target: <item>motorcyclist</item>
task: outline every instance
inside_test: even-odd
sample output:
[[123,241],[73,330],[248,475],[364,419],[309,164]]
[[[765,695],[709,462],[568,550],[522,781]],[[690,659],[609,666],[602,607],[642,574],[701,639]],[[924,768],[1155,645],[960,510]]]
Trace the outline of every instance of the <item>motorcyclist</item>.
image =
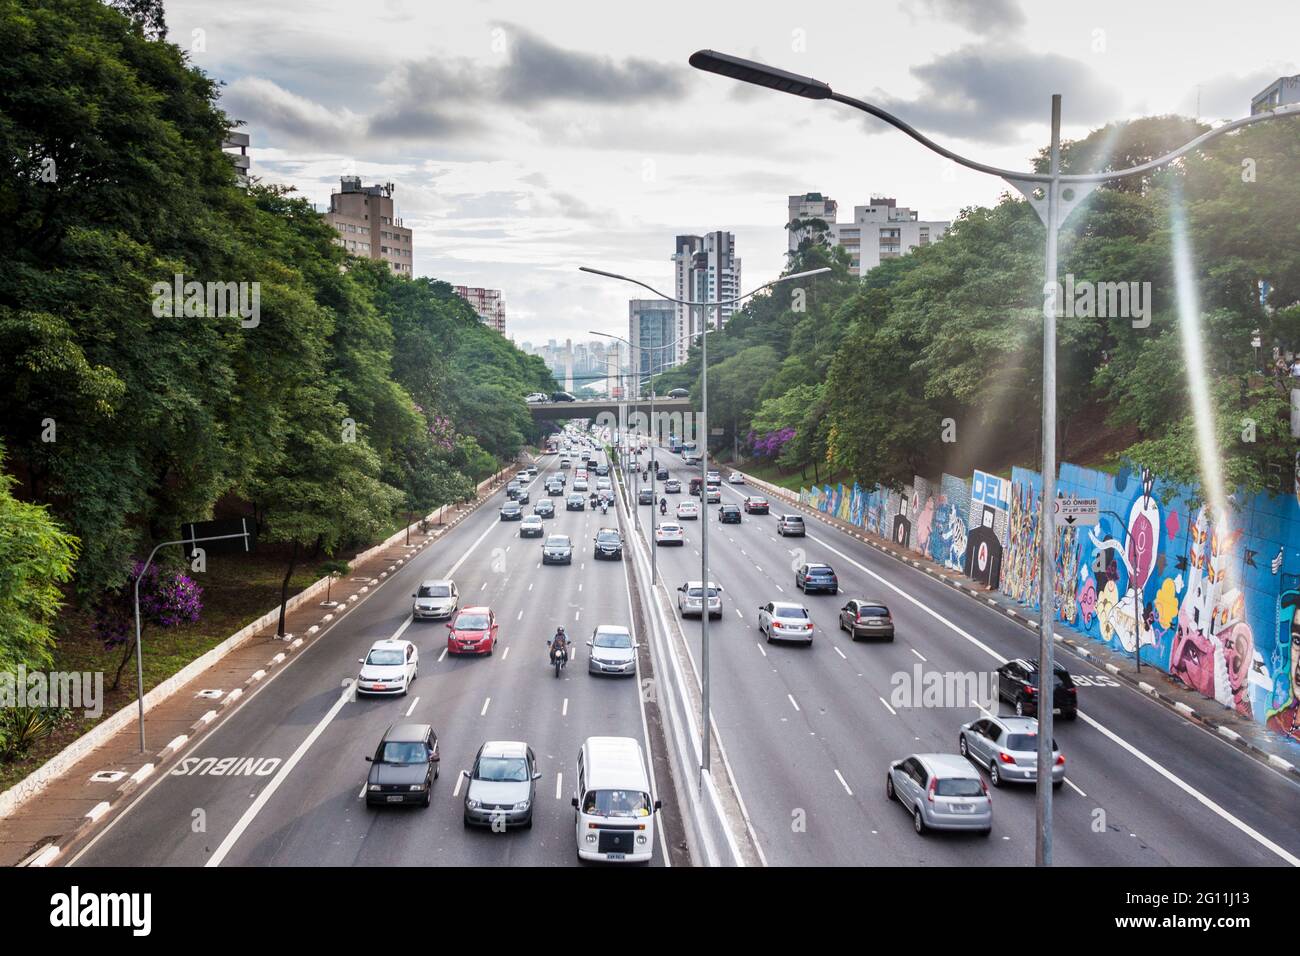
[[560,625],[552,638],[547,641],[547,645],[551,652],[552,660],[556,654],[562,653],[567,662],[568,650],[568,640],[563,625]]
[[665,515],[667,510],[667,502],[665,497],[661,497],[659,504],[660,515]]
[[600,498],[600,506],[602,514],[606,514],[608,509],[608,500],[604,498]]

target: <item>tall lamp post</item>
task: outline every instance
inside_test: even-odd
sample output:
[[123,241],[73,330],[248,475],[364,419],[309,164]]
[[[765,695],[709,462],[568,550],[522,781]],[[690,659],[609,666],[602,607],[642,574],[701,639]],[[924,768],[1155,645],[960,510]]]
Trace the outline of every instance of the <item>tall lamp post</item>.
[[[890,124],[934,152],[965,167],[1000,178],[1024,195],[1046,227],[1043,352],[1042,447],[1043,490],[1040,505],[1040,594],[1046,596],[1040,616],[1039,681],[1038,700],[1050,702],[1054,682],[1053,601],[1054,555],[1047,542],[1055,542],[1054,518],[1056,455],[1056,338],[1058,238],[1062,224],[1083,201],[1103,183],[1156,170],[1225,133],[1274,118],[1300,115],[1300,104],[1285,105],[1273,111],[1228,122],[1151,161],[1116,171],[1065,175],[1060,172],[1061,95],[1051,95],[1050,165],[1047,173],[1013,171],[977,162],[939,145],[901,119],[875,105],[833,91],[829,84],[752,61],[703,49],[691,55],[688,62],[697,69],[809,99],[829,99],[853,107]],[[1036,865],[1049,866],[1052,862],[1052,707],[1039,707],[1037,764]]]
[[702,589],[701,632],[701,762],[699,783],[703,783],[703,774],[710,771],[709,591],[710,587],[708,556],[708,514],[705,506],[708,453],[708,365],[707,356],[708,310],[712,309],[718,316],[723,305],[735,305],[766,289],[782,283],[811,277],[833,271],[829,267],[825,267],[780,277],[763,284],[748,292],[732,298],[703,301],[674,298],[644,283],[626,276],[583,266],[582,271],[631,283],[646,289],[662,299],[689,307],[701,307],[703,320],[700,331],[701,353],[702,408],[700,417],[701,447],[701,585]]

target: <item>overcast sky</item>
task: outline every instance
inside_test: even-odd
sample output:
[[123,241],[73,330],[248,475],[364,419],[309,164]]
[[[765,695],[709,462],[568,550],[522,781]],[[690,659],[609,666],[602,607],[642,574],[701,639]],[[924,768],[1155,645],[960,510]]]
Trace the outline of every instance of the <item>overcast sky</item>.
[[166,4],[171,41],[192,49],[191,61],[223,83],[222,105],[251,134],[253,172],[268,182],[292,184],[321,206],[344,173],[396,184],[397,211],[414,231],[416,274],[504,290],[508,334],[518,342],[587,337],[588,328],[627,334],[627,301],[636,288],[579,274],[579,264],[623,272],[667,290],[673,236],[722,228],[735,233],[747,289],[776,276],[784,263],[787,195],[816,190],[839,201],[841,220],[874,195],[895,197],[927,219],[951,219],[965,206],[996,203],[1003,183],[947,163],[887,126],[848,108],[747,87],[688,67],[689,53],[705,47],[767,62],[886,106],[943,144],[991,164],[1021,169],[1046,140],[1050,93],[1063,93],[1066,138],[1078,137],[1110,120],[1176,111],[1214,121],[1248,114],[1250,97],[1278,76],[1300,73],[1300,4],[1292,0],[1094,0],[1088,4],[1011,0],[859,0],[855,2],[627,3],[376,0],[370,2],[176,0]]

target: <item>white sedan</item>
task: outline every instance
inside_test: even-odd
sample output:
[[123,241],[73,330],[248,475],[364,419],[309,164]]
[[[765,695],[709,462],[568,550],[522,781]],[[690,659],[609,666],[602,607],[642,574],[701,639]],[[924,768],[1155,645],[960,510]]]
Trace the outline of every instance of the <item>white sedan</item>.
[[657,545],[673,545],[684,546],[684,530],[681,525],[672,523],[656,525],[655,540]]
[[694,500],[685,500],[678,504],[676,510],[676,515],[678,519],[685,519],[698,520],[699,516],[699,506]]
[[741,485],[745,484],[745,479],[742,473],[735,471],[731,471],[728,477],[728,483],[735,485]]
[[418,650],[412,642],[403,640],[385,640],[374,642],[366,658],[357,660],[362,665],[356,684],[356,691],[360,694],[390,694],[405,695],[418,672]]
[[786,602],[769,602],[759,607],[758,625],[760,632],[764,633],[769,644],[775,640],[798,641],[811,645],[813,638],[813,623],[807,608],[797,604]]

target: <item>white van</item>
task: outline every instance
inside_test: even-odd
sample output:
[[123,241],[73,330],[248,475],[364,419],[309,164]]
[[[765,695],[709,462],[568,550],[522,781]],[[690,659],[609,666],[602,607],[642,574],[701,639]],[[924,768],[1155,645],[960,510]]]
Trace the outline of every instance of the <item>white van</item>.
[[645,760],[640,743],[633,737],[588,737],[582,746],[577,759],[576,791],[572,801],[575,811],[575,831],[577,854],[580,859],[632,862],[648,862],[653,858],[655,815],[661,807],[661,802],[653,799]]

